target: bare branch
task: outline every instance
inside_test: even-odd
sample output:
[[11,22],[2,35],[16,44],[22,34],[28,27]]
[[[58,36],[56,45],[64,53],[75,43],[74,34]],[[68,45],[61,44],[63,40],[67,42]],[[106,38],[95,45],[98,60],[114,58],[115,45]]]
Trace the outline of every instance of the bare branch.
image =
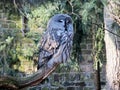
[[8,88],[8,87],[12,89],[16,89],[14,90],[25,88],[30,86],[34,86],[35,85],[40,84],[40,82],[42,82],[47,76],[48,78],[48,74],[49,76],[57,67],[60,63],[55,63],[52,68],[44,67],[43,68],[39,70],[35,73],[30,76],[21,78],[20,77],[16,78],[18,77],[4,76],[0,76],[0,88]]

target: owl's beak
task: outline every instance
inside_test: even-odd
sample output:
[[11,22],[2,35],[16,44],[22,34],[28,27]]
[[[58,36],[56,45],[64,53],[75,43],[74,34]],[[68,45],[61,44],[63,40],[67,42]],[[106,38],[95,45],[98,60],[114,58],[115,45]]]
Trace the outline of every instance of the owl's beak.
[[67,31],[67,26],[65,24],[65,31]]
[[68,19],[66,17],[65,22],[65,26],[64,24],[65,30],[66,32],[67,30],[67,25]]

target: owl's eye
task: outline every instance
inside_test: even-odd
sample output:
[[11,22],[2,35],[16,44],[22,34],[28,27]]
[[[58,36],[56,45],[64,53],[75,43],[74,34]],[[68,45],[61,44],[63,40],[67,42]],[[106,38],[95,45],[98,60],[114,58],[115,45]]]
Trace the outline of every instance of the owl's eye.
[[61,19],[57,21],[60,22],[61,22],[61,23],[65,21]]
[[69,23],[71,22],[68,20],[66,20],[67,25]]

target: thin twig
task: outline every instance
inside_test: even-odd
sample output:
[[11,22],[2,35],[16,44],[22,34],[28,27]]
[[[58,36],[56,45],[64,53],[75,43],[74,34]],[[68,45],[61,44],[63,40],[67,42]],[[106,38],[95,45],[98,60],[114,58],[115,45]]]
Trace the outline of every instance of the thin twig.
[[107,29],[106,29],[98,24],[94,23],[91,23],[95,25],[96,25],[104,30],[105,30],[116,36],[120,37],[120,35],[117,34]]
[[22,9],[21,11],[16,3],[16,0],[13,1],[13,2],[15,6],[22,15],[26,17],[26,16],[22,11]]

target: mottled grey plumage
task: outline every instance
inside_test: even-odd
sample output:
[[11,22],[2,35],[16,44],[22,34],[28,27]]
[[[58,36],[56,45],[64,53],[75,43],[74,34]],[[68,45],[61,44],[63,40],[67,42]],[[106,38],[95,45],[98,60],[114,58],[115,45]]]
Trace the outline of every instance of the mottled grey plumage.
[[55,15],[49,20],[45,34],[44,34],[40,43],[41,44],[40,47],[39,57],[38,64],[38,69],[44,65],[48,65],[46,66],[51,67],[55,64],[53,63],[59,63],[66,62],[67,60],[70,56],[71,49],[72,45],[73,37],[73,27],[72,20],[70,16],[66,14],[57,14]]

